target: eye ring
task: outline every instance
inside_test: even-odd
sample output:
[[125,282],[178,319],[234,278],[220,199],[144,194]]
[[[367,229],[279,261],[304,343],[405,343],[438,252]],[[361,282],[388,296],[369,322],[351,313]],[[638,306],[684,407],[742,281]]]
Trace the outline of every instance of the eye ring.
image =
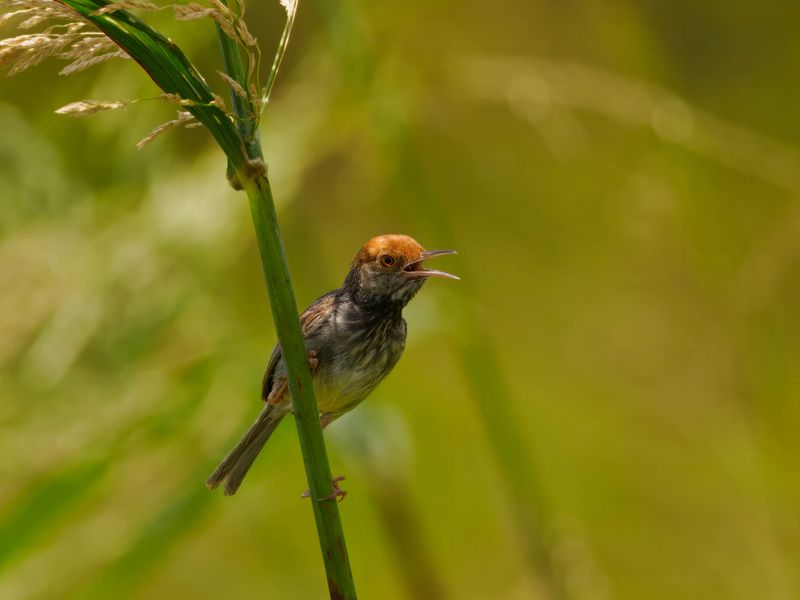
[[381,264],[386,267],[390,267],[394,265],[396,261],[396,259],[392,256],[388,254],[381,256],[380,261]]

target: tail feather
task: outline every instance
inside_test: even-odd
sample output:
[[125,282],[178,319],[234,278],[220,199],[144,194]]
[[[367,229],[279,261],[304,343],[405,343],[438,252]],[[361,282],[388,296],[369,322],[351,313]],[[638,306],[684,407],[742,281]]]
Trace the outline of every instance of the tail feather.
[[209,489],[213,489],[225,482],[224,495],[234,495],[257,456],[288,410],[283,407],[267,405],[245,435],[207,479],[206,484]]

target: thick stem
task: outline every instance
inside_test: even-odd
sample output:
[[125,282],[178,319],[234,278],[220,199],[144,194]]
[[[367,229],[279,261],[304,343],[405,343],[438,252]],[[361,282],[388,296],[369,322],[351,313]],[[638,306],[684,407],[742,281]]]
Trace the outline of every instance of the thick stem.
[[[237,118],[237,126],[245,146],[246,151],[250,158],[261,158],[261,153],[258,130],[257,115],[253,114],[249,101],[236,93],[230,87],[229,94],[231,103]],[[216,28],[224,65],[224,71],[244,89],[248,86],[247,77],[240,50],[236,41],[229,38],[217,23]]]
[[[257,118],[248,102],[231,92],[232,102],[237,118],[237,127],[242,138],[249,162],[237,171],[236,175],[248,196],[276,331],[288,374],[289,386],[319,540],[325,566],[331,600],[356,600],[356,594],[337,502],[332,496],[332,477],[323,435],[288,266],[279,228],[270,185],[266,175],[257,125]],[[246,89],[246,75],[238,45],[217,27],[226,73]]]
[[325,565],[331,599],[355,599],[356,595],[337,503],[333,498],[321,500],[332,495],[331,473],[321,427],[292,287],[284,250],[280,235],[270,185],[264,175],[249,180],[242,179],[249,201],[262,261],[263,272],[267,285],[276,329],[289,377],[289,385],[319,539]]

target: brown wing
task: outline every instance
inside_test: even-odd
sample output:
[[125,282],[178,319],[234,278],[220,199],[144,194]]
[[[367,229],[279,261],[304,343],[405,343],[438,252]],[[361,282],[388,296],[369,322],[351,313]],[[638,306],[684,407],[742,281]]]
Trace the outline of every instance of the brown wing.
[[[329,314],[335,301],[335,296],[336,292],[330,292],[313,302],[300,316],[301,331],[305,339],[323,322],[325,316]],[[266,401],[276,384],[274,376],[276,368],[281,358],[281,353],[280,346],[276,344],[272,352],[262,383],[262,399]]]

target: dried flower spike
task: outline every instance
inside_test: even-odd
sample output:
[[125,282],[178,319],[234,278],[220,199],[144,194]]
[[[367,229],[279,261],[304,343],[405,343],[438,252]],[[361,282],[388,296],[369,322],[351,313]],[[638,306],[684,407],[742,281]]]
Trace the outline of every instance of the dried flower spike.
[[241,98],[246,100],[248,99],[248,95],[239,83],[223,71],[218,71],[218,73],[223,80],[229,85],[235,94]]
[[110,3],[102,8],[94,12],[95,15],[106,14],[121,10],[132,10],[130,9],[148,10],[152,11],[159,10],[159,7],[153,3],[141,0],[121,0],[119,1]]
[[163,133],[176,126],[181,125],[188,128],[196,127],[200,125],[189,112],[179,110],[177,118],[169,121],[160,125],[153,130],[146,136],[136,144],[137,150],[141,150],[145,146],[151,142]]
[[66,105],[56,110],[55,114],[66,115],[76,117],[84,117],[98,112],[108,110],[123,109],[131,102],[127,101],[104,101],[85,100],[81,101],[75,102]]

